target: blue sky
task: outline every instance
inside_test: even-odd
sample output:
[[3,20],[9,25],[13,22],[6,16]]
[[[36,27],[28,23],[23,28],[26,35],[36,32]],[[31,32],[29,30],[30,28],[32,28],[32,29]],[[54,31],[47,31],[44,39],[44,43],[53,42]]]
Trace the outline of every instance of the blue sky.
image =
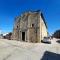
[[4,33],[11,32],[13,29],[13,25],[15,16],[17,16],[26,11],[31,10],[35,10],[40,9],[43,13],[46,21],[47,22],[48,30],[48,31],[51,35],[55,30],[60,29],[60,0],[0,0],[0,31],[1,29],[3,34]]

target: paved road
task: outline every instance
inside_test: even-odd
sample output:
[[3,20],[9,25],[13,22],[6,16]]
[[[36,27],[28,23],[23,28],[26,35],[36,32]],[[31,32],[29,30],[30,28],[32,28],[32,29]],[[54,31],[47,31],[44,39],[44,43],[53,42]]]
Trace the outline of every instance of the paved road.
[[48,44],[38,43],[29,43],[17,41],[12,40],[0,39],[0,60],[60,60],[59,56],[60,58],[60,44],[56,43],[54,39],[52,42],[52,44]]

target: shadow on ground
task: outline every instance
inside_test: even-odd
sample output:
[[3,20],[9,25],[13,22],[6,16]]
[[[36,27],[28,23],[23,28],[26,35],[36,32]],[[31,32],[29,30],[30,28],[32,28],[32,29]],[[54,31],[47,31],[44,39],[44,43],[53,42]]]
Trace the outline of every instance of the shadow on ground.
[[46,51],[43,56],[41,60],[60,60],[60,54],[57,54],[52,52]]

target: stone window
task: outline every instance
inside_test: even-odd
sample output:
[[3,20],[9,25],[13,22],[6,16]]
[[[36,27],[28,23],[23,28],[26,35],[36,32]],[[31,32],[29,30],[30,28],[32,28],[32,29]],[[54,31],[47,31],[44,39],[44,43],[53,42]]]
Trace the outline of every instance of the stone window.
[[32,27],[34,27],[34,24],[32,24]]
[[18,29],[18,26],[17,27]]

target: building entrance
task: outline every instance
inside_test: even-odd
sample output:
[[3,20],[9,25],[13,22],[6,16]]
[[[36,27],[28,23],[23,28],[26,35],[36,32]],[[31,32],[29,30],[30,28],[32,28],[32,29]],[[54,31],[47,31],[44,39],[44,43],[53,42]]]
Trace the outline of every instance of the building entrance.
[[25,32],[22,32],[22,40],[25,41]]

